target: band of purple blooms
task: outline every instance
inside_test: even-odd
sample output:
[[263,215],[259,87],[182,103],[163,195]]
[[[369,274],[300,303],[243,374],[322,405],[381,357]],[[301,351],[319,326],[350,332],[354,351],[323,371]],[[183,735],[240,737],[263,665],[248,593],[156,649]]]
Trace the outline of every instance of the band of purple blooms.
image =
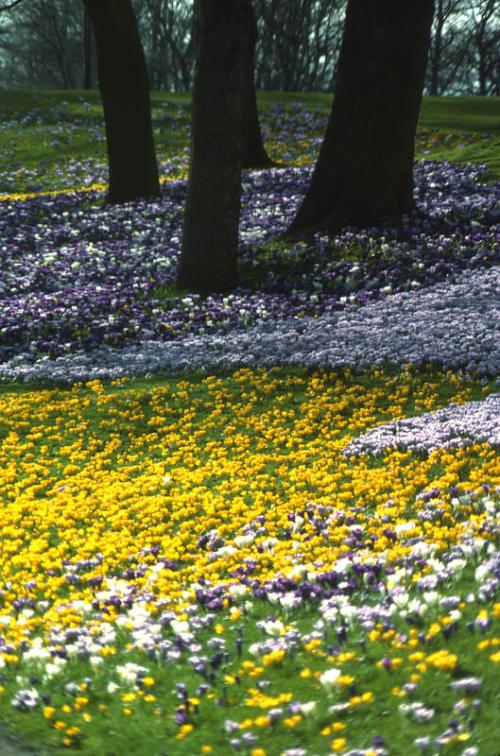
[[0,203],[0,268],[0,360],[88,352],[103,345],[117,347],[153,340],[166,342],[204,333],[225,334],[239,328],[280,320],[322,316],[383,299],[393,293],[418,290],[458,275],[462,270],[487,268],[498,261],[499,216],[497,211],[500,186],[481,183],[481,170],[476,167],[421,162],[416,164],[417,200],[423,216],[409,219],[398,229],[346,230],[330,242],[326,237],[285,245],[270,241],[285,229],[307,185],[310,167],[275,169],[248,174],[244,179],[241,227],[241,261],[242,287],[232,294],[203,297],[173,294],[180,243],[185,181],[169,182],[160,202],[103,207],[97,194],[42,196],[27,200]]

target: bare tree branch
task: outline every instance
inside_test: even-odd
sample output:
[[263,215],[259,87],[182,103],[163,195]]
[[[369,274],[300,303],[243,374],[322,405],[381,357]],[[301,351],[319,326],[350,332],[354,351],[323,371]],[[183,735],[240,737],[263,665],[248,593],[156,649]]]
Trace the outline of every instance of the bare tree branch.
[[24,0],[13,0],[13,2],[9,3],[10,4],[4,6],[0,6],[0,12],[8,11],[9,10],[20,4]]

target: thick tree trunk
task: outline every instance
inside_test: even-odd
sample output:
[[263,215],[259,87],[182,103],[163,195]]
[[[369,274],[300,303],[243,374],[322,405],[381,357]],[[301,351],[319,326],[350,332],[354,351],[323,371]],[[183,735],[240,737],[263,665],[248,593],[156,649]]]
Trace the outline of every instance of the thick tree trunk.
[[246,101],[247,71],[242,50],[247,50],[253,25],[248,0],[199,0],[200,36],[193,96],[191,161],[178,282],[179,287],[200,291],[229,291],[237,284],[237,253],[241,187],[242,148]]
[[130,0],[83,0],[92,21],[96,42],[99,83],[104,110],[109,166],[109,190],[107,198],[108,203],[120,203],[159,195],[160,191],[156,158],[152,129],[148,78],[143,50],[140,39],[135,16]]
[[401,216],[414,210],[413,187],[414,142],[423,86],[433,12],[433,0],[379,0],[375,3],[364,0],[349,0],[339,64],[338,83],[327,129],[309,189],[289,230],[292,234],[324,230],[334,233],[346,225],[368,226],[399,222]]
[[257,25],[253,8],[250,0],[248,0],[249,12],[252,18],[252,31],[247,49],[241,51],[245,57],[245,63],[247,80],[246,101],[245,135],[243,145],[242,168],[263,168],[270,167],[274,164],[267,154],[263,143],[258,113],[255,86],[254,63],[254,57],[257,38]]

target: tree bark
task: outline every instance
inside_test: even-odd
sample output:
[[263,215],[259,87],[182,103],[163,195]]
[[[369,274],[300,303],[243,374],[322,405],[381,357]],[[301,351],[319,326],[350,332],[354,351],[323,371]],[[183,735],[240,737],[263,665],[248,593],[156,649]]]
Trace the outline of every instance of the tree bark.
[[248,49],[252,26],[248,0],[199,0],[200,36],[193,95],[191,160],[178,281],[180,287],[198,291],[229,291],[237,284],[237,253],[241,187],[242,148],[246,101],[247,69],[242,51]]
[[380,0],[374,3],[363,0],[349,0],[339,62],[338,83],[325,136],[309,189],[289,229],[292,234],[323,230],[334,233],[346,225],[371,226],[398,222],[402,216],[414,210],[413,185],[414,142],[423,86],[433,12],[433,0]]
[[440,77],[442,61],[441,60],[441,49],[444,23],[445,19],[444,15],[443,0],[437,0],[435,18],[435,27],[431,36],[430,54],[431,71],[429,93],[432,97],[440,94]]
[[96,41],[98,74],[105,121],[109,167],[109,189],[107,197],[107,203],[119,203],[160,195],[160,190],[151,119],[149,88],[146,65],[135,16],[130,0],[83,0],[92,21]]
[[245,135],[243,143],[242,168],[264,168],[273,166],[274,164],[267,154],[263,142],[259,119],[255,86],[254,62],[255,50],[257,39],[257,24],[254,11],[250,0],[247,1],[252,20],[252,31],[247,49],[241,52],[245,55],[245,63],[247,80],[246,99]]
[[84,15],[84,67],[83,88],[89,91],[92,87],[92,25],[88,11],[85,8]]

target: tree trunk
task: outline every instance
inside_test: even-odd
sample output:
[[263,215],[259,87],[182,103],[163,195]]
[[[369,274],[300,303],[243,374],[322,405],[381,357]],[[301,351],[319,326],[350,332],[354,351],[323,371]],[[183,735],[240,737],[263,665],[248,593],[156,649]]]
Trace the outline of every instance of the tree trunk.
[[486,57],[486,53],[483,41],[484,35],[483,28],[478,36],[477,46],[478,54],[478,77],[479,87],[478,96],[485,96],[488,94],[487,89],[487,76]]
[[441,60],[441,51],[444,22],[444,17],[443,0],[437,0],[435,26],[434,32],[431,36],[431,43],[430,47],[431,59],[431,71],[429,93],[432,97],[440,94],[440,90],[439,86],[442,61]]
[[247,81],[246,88],[246,103],[245,134],[243,145],[242,168],[264,168],[274,166],[273,162],[268,156],[263,143],[259,120],[255,86],[254,59],[257,36],[257,24],[254,11],[250,0],[248,0],[249,12],[252,18],[252,33],[249,39],[248,48],[241,52],[245,55],[245,61]]
[[335,233],[344,226],[353,225],[366,227],[398,222],[402,216],[414,210],[413,187],[414,142],[423,86],[433,11],[433,0],[383,0],[373,3],[362,0],[349,0],[339,62],[338,83],[327,129],[309,189],[289,230],[291,234],[324,230]]
[[252,26],[248,0],[199,0],[200,24],[200,36],[193,97],[191,161],[178,280],[179,287],[200,291],[229,291],[237,284],[237,253],[241,187],[242,148],[246,98],[247,69],[242,51],[248,49]]
[[84,14],[84,73],[83,88],[89,91],[92,87],[92,27],[90,17],[86,8]]
[[146,65],[135,16],[130,0],[83,0],[92,21],[96,42],[99,83],[104,111],[109,165],[109,188],[106,202],[119,203],[160,195],[160,190],[151,119],[149,88]]

